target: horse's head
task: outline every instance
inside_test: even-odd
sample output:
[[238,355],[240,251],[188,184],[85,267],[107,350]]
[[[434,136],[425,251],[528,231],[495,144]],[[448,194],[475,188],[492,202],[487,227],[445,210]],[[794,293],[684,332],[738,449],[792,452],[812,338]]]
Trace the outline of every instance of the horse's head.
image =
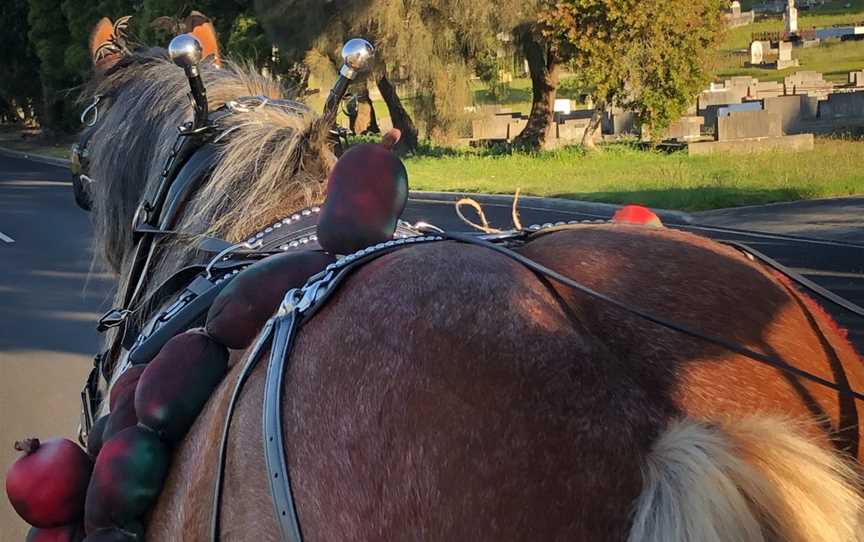
[[[222,133],[206,182],[189,198],[171,229],[195,236],[204,233],[235,241],[243,238],[259,226],[298,209],[319,203],[323,199],[324,181],[334,160],[322,121],[306,107],[292,102],[292,107],[273,107],[265,104],[290,97],[276,80],[258,73],[253,67],[222,60],[213,24],[200,13],[193,13],[181,27],[201,44],[201,61],[195,65],[206,87],[206,99],[209,112],[232,110],[218,118],[217,136]],[[194,119],[186,72],[173,62],[165,48],[134,48],[126,36],[127,17],[112,23],[107,17],[97,24],[91,35],[90,51],[95,71],[81,98],[88,107],[81,119],[87,125],[79,145],[86,150],[85,170],[97,241],[103,257],[117,273],[122,273],[134,245],[133,218],[143,198],[159,184],[178,137],[178,128]],[[179,264],[194,252],[192,244],[172,243]],[[258,106],[236,107],[236,99],[253,96]]]

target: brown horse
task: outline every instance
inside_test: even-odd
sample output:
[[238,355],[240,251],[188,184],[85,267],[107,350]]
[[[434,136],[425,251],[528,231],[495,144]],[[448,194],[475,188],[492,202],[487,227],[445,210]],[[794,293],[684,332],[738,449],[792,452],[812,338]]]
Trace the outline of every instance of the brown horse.
[[[427,540],[852,541],[864,537],[857,459],[862,458],[861,404],[849,396],[664,327],[539,276],[513,260],[484,248],[451,242],[439,242],[405,248],[379,258],[357,270],[297,336],[284,389],[285,448],[299,519],[306,540]],[[632,306],[771,355],[846,388],[864,390],[862,361],[815,303],[739,252],[693,235],[665,229],[617,225],[589,225],[531,238],[520,253],[585,285]],[[94,216],[101,250],[121,278],[130,264],[130,216],[147,185],[155,182],[175,126],[190,117],[184,74],[159,49],[100,58],[92,92],[113,97],[91,137]],[[332,159],[314,118],[262,110],[238,116],[236,133],[218,159],[213,176],[189,205],[178,229],[242,240],[261,225],[325,197],[321,185]],[[207,540],[220,438],[230,395],[247,352],[235,351],[231,371],[175,452],[169,478],[147,525],[148,540]],[[255,369],[237,405],[229,440],[220,529],[223,540],[278,540],[262,450],[261,413],[264,367]],[[243,95],[280,95],[275,83],[228,62],[225,67],[201,66],[212,108]],[[196,258],[195,247],[180,240],[163,246],[158,275],[165,276]]]

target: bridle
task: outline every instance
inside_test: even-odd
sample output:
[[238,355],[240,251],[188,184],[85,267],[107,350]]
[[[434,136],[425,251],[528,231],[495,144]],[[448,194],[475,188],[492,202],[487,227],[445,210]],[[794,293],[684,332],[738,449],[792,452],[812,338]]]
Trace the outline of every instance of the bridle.
[[[194,36],[184,34],[175,38],[169,46],[169,54],[176,64],[184,69],[189,83],[194,119],[178,127],[178,133],[167,157],[158,182],[150,185],[138,205],[132,219],[133,246],[128,281],[119,296],[120,306],[111,309],[100,318],[97,329],[102,332],[115,328],[115,332],[106,350],[97,356],[81,395],[83,408],[80,439],[85,441],[101,401],[99,388],[100,376],[109,382],[122,349],[131,350],[140,334],[130,322],[130,317],[157,297],[141,298],[161,239],[184,234],[174,229],[185,204],[209,177],[219,148],[240,125],[226,127],[220,122],[232,115],[270,106],[302,114],[312,112],[309,107],[296,101],[254,96],[230,101],[214,111],[208,112],[206,91],[198,69],[200,46]],[[335,126],[335,115],[350,82],[371,67],[374,50],[365,40],[350,40],[343,49],[344,65],[329,95],[323,116],[325,122],[335,127],[330,132],[332,144],[339,145],[344,133]],[[86,129],[72,152],[72,169],[76,200],[83,209],[90,210],[91,203],[88,193],[98,182],[88,175],[91,158],[88,147],[97,130],[101,106],[110,95],[95,96],[80,118]],[[253,259],[265,253],[255,239],[234,245],[222,239],[206,238],[195,248],[212,258],[205,273],[209,285],[199,284],[193,294],[200,305],[216,296],[221,277],[212,277],[212,269],[232,253],[241,254]],[[154,290],[161,296],[172,295],[199,271],[195,265],[181,270]],[[288,245],[303,236],[290,236],[291,228],[285,228],[283,238]],[[197,44],[199,57],[194,55]]]

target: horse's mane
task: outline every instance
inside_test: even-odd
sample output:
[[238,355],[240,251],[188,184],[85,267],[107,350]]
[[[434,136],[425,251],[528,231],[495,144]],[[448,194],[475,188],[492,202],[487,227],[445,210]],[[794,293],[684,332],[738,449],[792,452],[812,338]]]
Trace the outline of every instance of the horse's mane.
[[[101,106],[96,130],[88,144],[91,161],[90,175],[98,182],[93,191],[93,216],[98,252],[120,277],[122,289],[132,242],[131,222],[136,208],[147,187],[157,183],[176,138],[178,126],[192,117],[188,83],[183,71],[171,62],[164,48],[140,50],[124,58],[107,74],[92,81],[84,93],[85,101],[97,95],[105,96],[108,106]],[[237,127],[219,152],[211,178],[189,202],[176,229],[185,232],[218,236],[234,242],[242,239],[261,226],[306,206],[318,204],[323,200],[326,176],[334,160],[326,141],[326,133],[316,116],[273,107],[266,107],[228,116],[219,123],[227,128]],[[226,62],[221,69],[206,61],[199,67],[206,86],[210,111],[242,96],[265,96],[272,99],[293,97],[277,80],[262,75],[249,65]],[[187,237],[166,245],[156,273],[150,280],[151,286],[194,259],[197,250]]]

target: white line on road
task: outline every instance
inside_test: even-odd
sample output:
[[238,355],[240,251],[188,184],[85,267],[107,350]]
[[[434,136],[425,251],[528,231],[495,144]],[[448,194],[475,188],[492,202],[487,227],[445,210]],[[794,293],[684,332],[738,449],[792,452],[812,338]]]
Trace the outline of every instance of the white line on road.
[[15,243],[15,240],[8,236],[0,232],[0,238],[3,242],[11,244],[11,243]]

